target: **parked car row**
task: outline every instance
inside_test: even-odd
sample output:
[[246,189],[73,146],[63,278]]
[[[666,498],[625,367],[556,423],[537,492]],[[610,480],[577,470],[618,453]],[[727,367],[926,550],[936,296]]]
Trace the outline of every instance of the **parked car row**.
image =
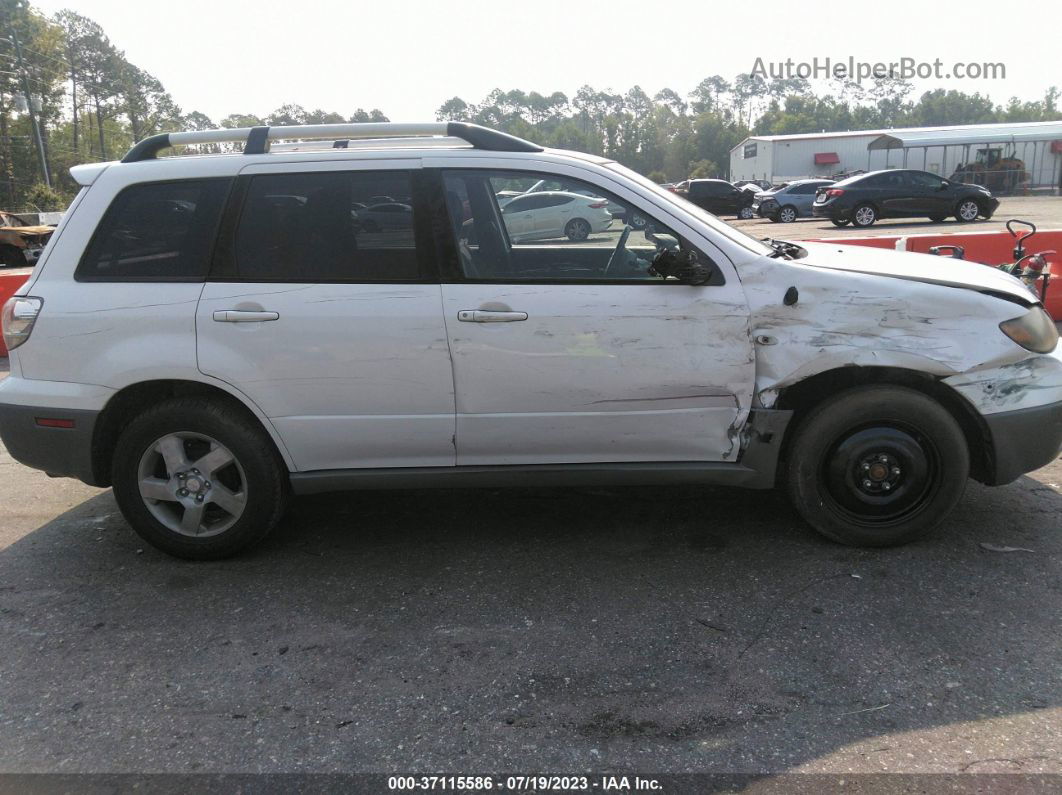
[[692,179],[667,188],[715,215],[733,215],[740,220],[757,216],[786,224],[805,217],[827,218],[836,226],[868,227],[883,218],[926,217],[936,223],[953,216],[958,222],[971,222],[979,218],[990,219],[1000,203],[986,186],[959,182],[924,171],[909,169],[888,169],[853,174],[837,181],[825,178],[808,178],[772,186],[764,181],[742,180],[732,184],[722,179]]

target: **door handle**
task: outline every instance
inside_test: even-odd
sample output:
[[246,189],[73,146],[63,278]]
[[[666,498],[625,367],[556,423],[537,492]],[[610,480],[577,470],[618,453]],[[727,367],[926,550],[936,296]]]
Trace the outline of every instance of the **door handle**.
[[528,316],[527,312],[479,310],[462,310],[458,312],[458,320],[465,322],[489,323],[496,322],[511,322],[527,320]]
[[271,311],[229,310],[215,310],[213,313],[213,320],[217,322],[231,322],[235,323],[244,322],[254,322],[273,321],[279,319],[279,313]]

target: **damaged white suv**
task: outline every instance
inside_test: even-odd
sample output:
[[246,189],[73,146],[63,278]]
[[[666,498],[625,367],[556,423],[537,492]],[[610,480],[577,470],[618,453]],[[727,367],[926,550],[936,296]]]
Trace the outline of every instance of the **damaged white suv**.
[[[288,495],[343,489],[669,483],[786,486],[800,514],[829,539],[880,547],[915,539],[940,522],[961,497],[967,477],[1001,485],[1054,459],[1062,445],[1062,364],[1055,327],[1031,292],[1012,276],[977,264],[871,248],[758,242],[608,159],[548,149],[471,124],[326,125],[163,134],[138,143],[122,161],[73,168],[81,190],[25,286],[3,309],[3,333],[11,354],[11,374],[0,386],[0,434],[12,456],[30,466],[112,489],[135,531],[161,549],[186,558],[220,558],[261,538],[279,521]],[[242,144],[242,153],[155,157],[165,147]],[[643,225],[587,224],[586,208],[643,220]],[[572,185],[567,192],[531,192],[542,179]],[[548,216],[553,232],[535,228]]]

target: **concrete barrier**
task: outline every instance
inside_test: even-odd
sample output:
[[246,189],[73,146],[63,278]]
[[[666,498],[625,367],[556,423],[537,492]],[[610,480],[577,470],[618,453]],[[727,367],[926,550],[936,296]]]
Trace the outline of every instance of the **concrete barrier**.
[[[32,272],[32,268],[17,268],[19,269],[0,270],[0,306],[13,296],[18,289],[26,282]],[[0,337],[0,356],[6,356],[8,352],[2,337]]]

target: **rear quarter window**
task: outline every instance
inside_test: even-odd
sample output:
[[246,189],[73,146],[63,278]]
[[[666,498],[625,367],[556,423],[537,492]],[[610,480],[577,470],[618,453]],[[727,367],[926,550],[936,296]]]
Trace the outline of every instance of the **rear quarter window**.
[[230,179],[205,179],[173,182],[142,183],[125,188],[115,197],[96,230],[75,272],[77,281],[202,281],[206,278],[222,208],[231,183]]

